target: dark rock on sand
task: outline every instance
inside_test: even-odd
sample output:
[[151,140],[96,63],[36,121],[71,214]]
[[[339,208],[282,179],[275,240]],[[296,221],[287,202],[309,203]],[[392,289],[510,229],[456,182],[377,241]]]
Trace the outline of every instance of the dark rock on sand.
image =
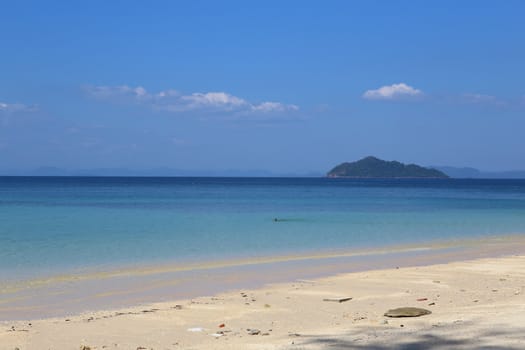
[[384,316],[391,317],[417,317],[429,314],[431,314],[431,311],[426,309],[419,308],[413,307],[402,307],[400,308],[392,309],[387,311],[384,315]]
[[260,330],[256,329],[247,329],[248,334],[251,335],[258,335],[260,334]]

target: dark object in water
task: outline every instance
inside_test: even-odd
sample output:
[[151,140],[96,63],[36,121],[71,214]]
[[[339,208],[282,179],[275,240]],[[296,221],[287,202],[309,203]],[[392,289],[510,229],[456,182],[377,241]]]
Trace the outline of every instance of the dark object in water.
[[305,219],[299,218],[274,218],[273,221],[276,222],[301,222],[305,221]]

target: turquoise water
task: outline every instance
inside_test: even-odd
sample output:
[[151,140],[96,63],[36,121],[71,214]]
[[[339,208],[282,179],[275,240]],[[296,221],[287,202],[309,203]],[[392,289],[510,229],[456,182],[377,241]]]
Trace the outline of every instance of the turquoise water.
[[525,233],[525,180],[459,180],[409,179],[382,180],[307,178],[130,178],[72,177],[0,177],[0,280],[22,279],[85,270],[149,264],[186,262],[363,248],[442,240]]

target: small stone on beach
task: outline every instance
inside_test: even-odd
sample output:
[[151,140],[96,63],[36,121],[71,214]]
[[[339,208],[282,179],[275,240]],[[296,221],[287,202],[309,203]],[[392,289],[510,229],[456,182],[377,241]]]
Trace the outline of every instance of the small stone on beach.
[[387,311],[384,315],[384,316],[391,317],[417,317],[429,314],[431,314],[431,311],[426,309],[411,307],[403,307],[399,308],[393,309]]

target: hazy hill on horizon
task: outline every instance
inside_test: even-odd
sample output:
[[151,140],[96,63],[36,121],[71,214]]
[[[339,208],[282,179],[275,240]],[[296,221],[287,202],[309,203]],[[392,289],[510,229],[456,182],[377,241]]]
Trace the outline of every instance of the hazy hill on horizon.
[[486,179],[525,179],[525,170],[498,171],[482,171],[475,168],[467,167],[438,166],[432,166],[432,168],[438,169],[446,174],[452,178],[459,178]]
[[446,174],[438,170],[430,168],[426,168],[415,164],[406,164],[396,161],[385,161],[373,156],[369,156],[354,162],[345,162],[336,166],[326,174],[329,177],[341,177],[364,178],[449,178]]

